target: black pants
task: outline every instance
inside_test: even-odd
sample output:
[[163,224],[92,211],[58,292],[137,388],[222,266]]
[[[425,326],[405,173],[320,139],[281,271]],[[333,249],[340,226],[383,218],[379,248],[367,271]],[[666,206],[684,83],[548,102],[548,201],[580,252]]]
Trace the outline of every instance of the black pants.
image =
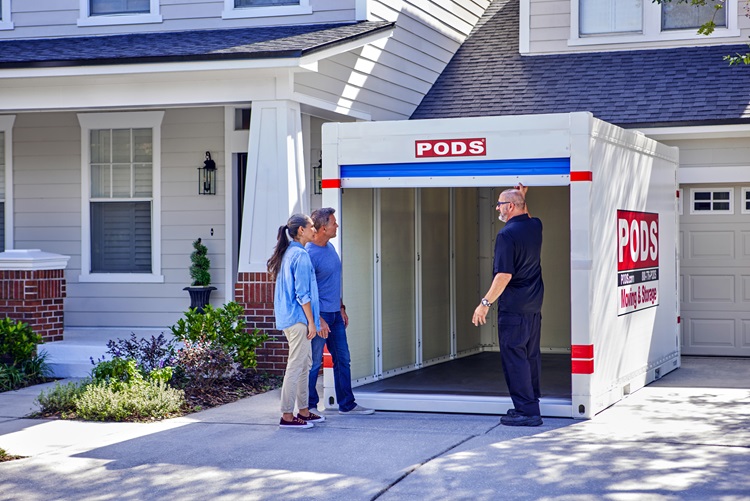
[[525,415],[540,415],[539,401],[540,395],[541,356],[540,349],[541,321],[541,313],[523,314],[500,312],[498,316],[498,332],[504,376],[516,411]]

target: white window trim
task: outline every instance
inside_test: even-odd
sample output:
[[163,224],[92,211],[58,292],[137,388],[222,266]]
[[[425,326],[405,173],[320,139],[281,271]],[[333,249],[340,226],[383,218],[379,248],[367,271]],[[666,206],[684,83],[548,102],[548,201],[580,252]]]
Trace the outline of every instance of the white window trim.
[[11,0],[0,0],[1,11],[0,18],[0,30],[10,30],[14,29],[14,25],[11,19]]
[[279,6],[265,6],[253,7],[235,8],[234,4],[234,0],[224,0],[224,8],[222,15],[222,19],[236,19],[262,17],[282,16],[311,14],[313,10],[309,0],[299,0],[299,5]]
[[750,214],[750,209],[746,208],[747,197],[747,193],[750,193],[750,187],[742,187],[741,190],[741,213],[744,214]]
[[160,4],[159,0],[150,0],[150,13],[146,14],[125,14],[109,15],[91,16],[89,0],[79,0],[80,10],[80,17],[76,24],[81,27],[92,26],[124,25],[139,24],[160,23],[164,20],[160,14]]
[[[164,115],[163,111],[143,112],[83,113],[77,114],[81,129],[81,192],[81,271],[78,282],[127,283],[164,283],[164,278],[161,271],[161,125]],[[124,129],[128,128],[152,128],[153,149],[152,200],[152,273],[91,273],[90,178],[90,131],[98,129]]]
[[[733,215],[735,210],[734,205],[734,189],[731,187],[720,187],[712,188],[690,188],[690,215]],[[727,191],[729,194],[729,210],[725,211],[714,211],[713,209],[705,211],[696,211],[694,208],[695,201],[694,196],[696,192],[705,192],[707,191],[712,192]],[[710,201],[714,203],[714,200]]]
[[579,31],[579,0],[571,0],[571,31],[567,46],[579,46],[630,43],[662,41],[693,40],[700,40],[720,38],[729,38],[741,36],[738,20],[738,0],[727,0],[725,7],[727,14],[727,27],[717,27],[709,37],[697,33],[697,28],[661,31],[661,5],[647,0],[643,1],[642,24],[643,32],[638,34],[628,33],[620,34],[590,35],[580,36]]
[[5,230],[5,250],[10,250],[14,248],[13,214],[14,212],[13,202],[14,198],[13,193],[13,184],[12,147],[13,143],[12,138],[12,133],[15,115],[8,115],[4,116],[0,116],[0,132],[4,132],[5,154],[4,162],[5,168],[5,212],[4,216]]

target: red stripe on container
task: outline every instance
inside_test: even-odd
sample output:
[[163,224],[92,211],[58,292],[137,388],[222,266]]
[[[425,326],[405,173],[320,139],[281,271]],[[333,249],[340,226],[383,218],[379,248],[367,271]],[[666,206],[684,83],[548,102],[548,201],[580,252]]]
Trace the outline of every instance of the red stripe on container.
[[327,346],[324,346],[323,359],[323,368],[333,368],[333,364],[332,357],[328,351]]
[[592,181],[592,171],[574,171],[570,173],[570,182],[579,181]]
[[590,359],[594,357],[594,349],[593,345],[571,345],[571,358],[576,359]]
[[324,188],[340,188],[341,186],[341,180],[339,179],[323,179],[321,182],[321,187]]
[[572,360],[572,365],[571,370],[572,374],[593,374],[594,370],[594,360]]

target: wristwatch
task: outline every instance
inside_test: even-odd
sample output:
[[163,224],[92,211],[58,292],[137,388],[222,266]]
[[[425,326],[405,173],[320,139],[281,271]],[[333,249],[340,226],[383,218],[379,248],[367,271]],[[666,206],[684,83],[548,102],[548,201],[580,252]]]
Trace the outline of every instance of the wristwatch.
[[481,304],[484,306],[489,307],[493,304],[485,298],[482,298],[481,300]]

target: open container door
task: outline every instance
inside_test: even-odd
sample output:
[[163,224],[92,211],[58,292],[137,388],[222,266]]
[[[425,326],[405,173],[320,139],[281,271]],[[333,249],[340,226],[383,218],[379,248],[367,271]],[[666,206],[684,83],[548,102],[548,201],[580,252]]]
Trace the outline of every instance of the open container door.
[[[618,278],[614,235],[617,207],[633,210],[654,204],[676,223],[674,196],[665,191],[670,182],[675,184],[676,152],[636,134],[600,122],[587,113],[571,114],[324,125],[323,132],[323,205],[337,209],[341,223],[340,238],[332,240],[344,262],[344,297],[351,320],[348,332],[358,402],[379,409],[503,414],[512,404],[508,395],[453,386],[395,390],[385,383],[403,379],[439,381],[443,367],[497,352],[496,318],[482,329],[465,326],[490,281],[495,212],[491,209],[499,193],[494,188],[513,186],[520,181],[531,187],[532,212],[546,223],[542,266],[546,288],[542,343],[552,356],[563,352],[561,376],[566,382],[566,394],[546,395],[543,367],[541,408],[543,415],[589,418],[624,392],[644,385],[653,366],[652,352],[672,361],[677,350],[661,350],[677,329],[665,319],[676,318],[675,267],[667,268],[658,281],[667,297],[655,307],[655,316],[619,320],[616,302],[620,290],[610,291]],[[659,174],[645,181],[625,173],[634,163]],[[324,385],[325,405],[335,408],[335,395],[329,377]],[[665,248],[674,248],[673,231],[667,227]],[[605,368],[594,367],[594,359],[607,363]],[[658,190],[651,191],[650,182],[658,181]],[[620,335],[639,342],[616,340]],[[498,364],[495,379],[502,379]]]

